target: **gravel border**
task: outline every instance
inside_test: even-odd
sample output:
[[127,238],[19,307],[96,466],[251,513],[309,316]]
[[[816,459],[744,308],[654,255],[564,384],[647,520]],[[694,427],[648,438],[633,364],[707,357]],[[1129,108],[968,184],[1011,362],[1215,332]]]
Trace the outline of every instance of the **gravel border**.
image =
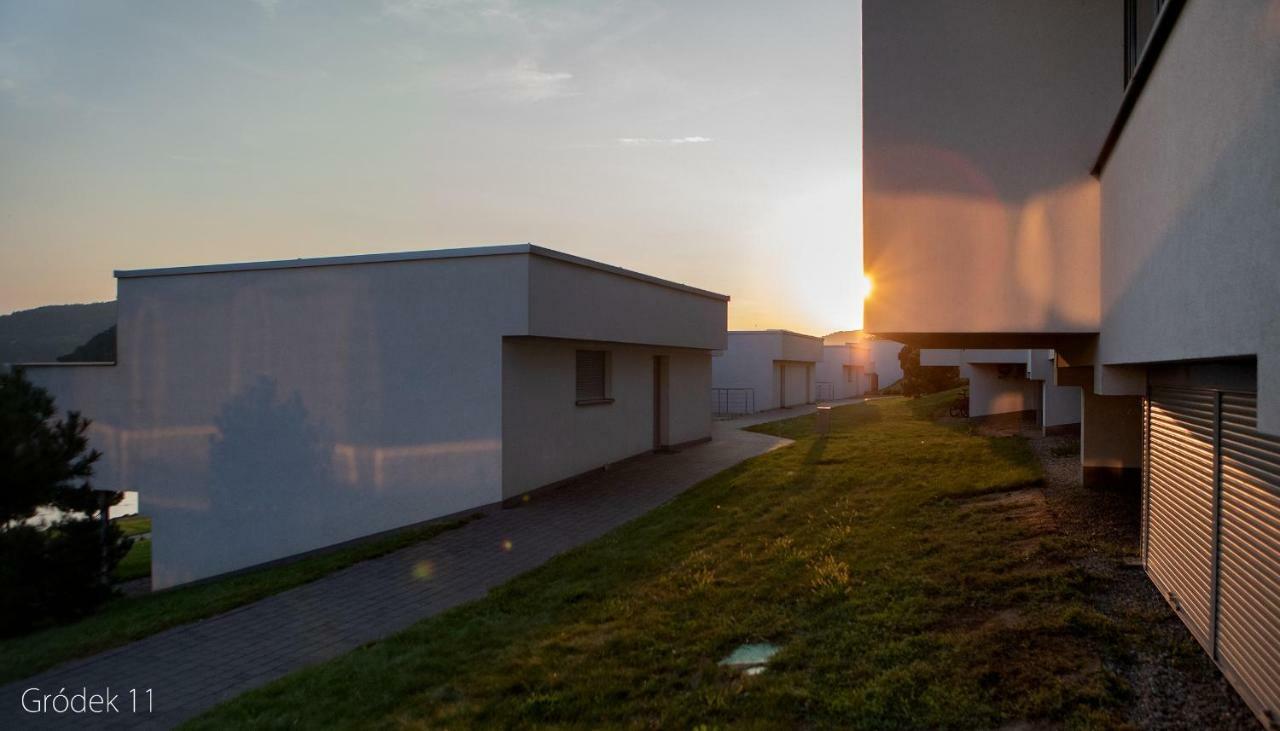
[[1093,581],[1092,603],[1101,612],[1114,620],[1121,631],[1119,661],[1106,661],[1107,668],[1126,681],[1133,695],[1128,721],[1136,727],[1146,729],[1257,729],[1260,723],[1175,614],[1146,575],[1140,563],[1141,492],[1137,491],[1091,490],[1081,487],[1077,436],[1042,436],[1037,428],[1021,432],[1044,467],[1045,482],[1042,490],[1059,531],[1067,538],[1081,541],[1086,550],[1078,565]]

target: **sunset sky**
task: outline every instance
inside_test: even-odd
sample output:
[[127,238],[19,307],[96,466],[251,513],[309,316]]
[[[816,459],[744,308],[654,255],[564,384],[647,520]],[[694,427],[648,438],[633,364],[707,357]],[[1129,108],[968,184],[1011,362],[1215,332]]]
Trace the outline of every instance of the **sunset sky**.
[[409,250],[526,241],[729,294],[732,329],[783,327],[815,333],[858,327],[861,321],[860,2],[813,0],[800,4],[735,0],[536,2],[489,0],[78,2],[0,0],[0,314],[47,304],[113,299],[115,269]]

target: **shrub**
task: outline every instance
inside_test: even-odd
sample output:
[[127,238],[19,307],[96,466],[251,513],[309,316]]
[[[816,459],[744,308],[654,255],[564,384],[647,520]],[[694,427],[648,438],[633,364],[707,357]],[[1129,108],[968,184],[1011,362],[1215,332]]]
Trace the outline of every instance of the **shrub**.
[[[20,369],[0,374],[0,634],[20,634],[43,622],[62,620],[84,613],[110,594],[105,578],[127,551],[130,543],[114,525],[104,528],[93,518],[101,503],[89,480],[100,454],[88,448],[86,433],[90,422],[74,411],[57,420],[53,398],[46,391],[30,383]],[[44,506],[62,511],[60,518],[48,526],[34,526],[28,522]],[[122,497],[120,493],[107,493],[107,505],[118,503]]]
[[914,397],[949,390],[962,384],[957,366],[921,366],[920,361],[920,353],[919,348],[906,344],[901,350],[898,356],[903,375],[900,384],[903,395]]

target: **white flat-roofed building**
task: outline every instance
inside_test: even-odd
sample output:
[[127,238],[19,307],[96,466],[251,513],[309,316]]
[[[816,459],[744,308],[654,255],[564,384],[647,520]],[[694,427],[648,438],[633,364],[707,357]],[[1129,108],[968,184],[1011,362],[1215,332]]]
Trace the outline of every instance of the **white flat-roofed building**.
[[[903,374],[899,358],[899,354],[903,347],[902,343],[884,339],[860,330],[853,331],[840,331],[829,334],[823,338],[825,346],[837,346],[852,345],[855,364],[861,366],[863,379],[862,389],[857,396],[891,386],[901,380]],[[825,380],[820,369],[819,381]]]
[[494,503],[646,451],[710,438],[711,351],[725,348],[727,297],[527,244],[466,249],[118,272],[118,363],[25,366],[32,381],[50,390],[61,409],[77,409],[93,420],[91,444],[104,453],[94,481],[103,488],[137,490],[143,512],[153,519],[153,588],[163,588]]
[[720,413],[747,413],[812,403],[817,399],[815,383],[815,367],[823,358],[822,338],[779,329],[754,331],[729,331],[727,338],[727,347],[712,358],[712,389],[713,409]]
[[835,345],[829,344],[823,345],[823,357],[815,366],[815,384],[818,400],[836,400],[861,396],[871,389],[871,383],[875,375],[874,366],[871,362],[869,348],[852,343]]

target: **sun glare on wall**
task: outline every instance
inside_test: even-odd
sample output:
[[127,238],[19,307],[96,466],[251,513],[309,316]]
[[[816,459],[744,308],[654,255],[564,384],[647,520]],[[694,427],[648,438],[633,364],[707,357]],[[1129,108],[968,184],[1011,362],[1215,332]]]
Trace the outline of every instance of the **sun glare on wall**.
[[873,290],[873,281],[871,277],[865,273],[860,276],[857,282],[857,288],[859,297],[864,300],[870,297]]

